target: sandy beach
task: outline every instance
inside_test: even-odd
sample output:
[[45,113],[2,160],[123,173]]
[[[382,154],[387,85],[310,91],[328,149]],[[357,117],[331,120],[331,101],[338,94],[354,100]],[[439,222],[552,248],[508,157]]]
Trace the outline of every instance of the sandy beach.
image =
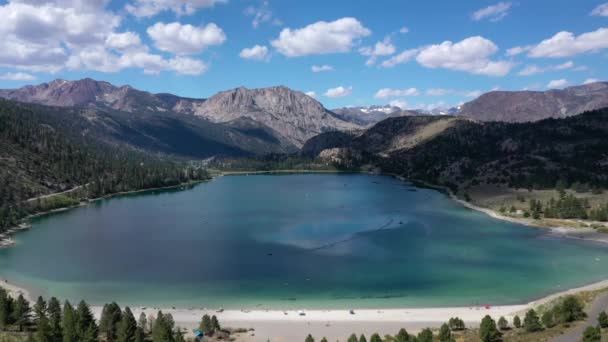
[[[526,310],[548,303],[564,295],[587,291],[594,291],[608,288],[607,280],[553,294],[525,304],[517,305],[504,305],[484,307],[449,307],[427,308],[373,309],[354,310],[354,315],[347,310],[308,310],[302,309],[303,315],[298,311],[290,310],[225,310],[221,312],[215,309],[145,308],[141,307],[131,308],[136,317],[143,311],[148,316],[155,316],[158,310],[172,314],[177,326],[187,329],[189,334],[197,327],[203,314],[216,315],[224,327],[254,329],[248,333],[238,335],[236,341],[294,341],[303,340],[308,333],[320,338],[324,336],[333,341],[344,341],[351,333],[371,335],[376,332],[382,334],[395,334],[403,327],[411,333],[415,333],[426,327],[438,328],[452,317],[458,317],[464,320],[467,325],[476,327],[485,315],[489,315],[496,319],[504,315],[510,322],[515,315],[523,316]],[[26,290],[3,279],[0,286],[6,289],[13,296],[24,295],[31,303],[35,302],[35,298]],[[92,306],[91,308],[97,318],[101,316],[102,306]]]

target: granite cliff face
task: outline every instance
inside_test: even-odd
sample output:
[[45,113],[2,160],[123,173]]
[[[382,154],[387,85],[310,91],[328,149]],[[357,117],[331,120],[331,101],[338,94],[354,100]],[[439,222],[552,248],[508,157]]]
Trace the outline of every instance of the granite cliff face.
[[357,129],[358,125],[341,119],[334,113],[324,108],[319,102],[303,93],[281,86],[257,89],[249,89],[242,87],[236,89],[220,92],[195,108],[193,114],[217,123],[228,122],[241,118],[248,118],[266,126],[279,133],[281,137],[289,141],[296,146],[300,147],[308,139],[321,133],[331,131]]
[[495,91],[484,94],[474,100],[463,105],[459,114],[477,121],[529,122],[550,118],[563,118],[579,114],[583,112],[608,107],[608,82],[598,82],[584,85],[569,87],[562,90],[550,90],[542,92],[536,91]]

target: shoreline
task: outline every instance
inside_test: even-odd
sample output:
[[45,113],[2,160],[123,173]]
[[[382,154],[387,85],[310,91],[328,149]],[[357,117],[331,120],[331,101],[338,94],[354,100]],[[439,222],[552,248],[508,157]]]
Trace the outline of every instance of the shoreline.
[[[399,329],[404,328],[411,332],[416,333],[425,328],[438,328],[452,317],[459,317],[470,327],[476,327],[486,314],[496,319],[503,316],[510,321],[518,314],[522,318],[526,311],[550,303],[563,296],[589,291],[608,290],[608,279],[583,286],[562,291],[542,297],[524,304],[497,305],[488,307],[480,306],[465,306],[418,308],[396,308],[354,309],[354,314],[344,309],[285,310],[273,309],[266,310],[262,309],[243,310],[229,309],[225,310],[208,308],[197,309],[148,307],[135,307],[131,308],[136,318],[143,312],[149,317],[156,315],[159,310],[172,315],[177,326],[188,329],[188,335],[192,336],[192,331],[197,328],[203,314],[216,315],[224,327],[249,329],[246,334],[237,334],[237,341],[265,341],[269,339],[281,341],[301,340],[308,334],[318,337],[323,336],[333,340],[346,338],[352,333],[370,335],[375,332],[386,334],[396,333]],[[12,297],[21,294],[32,303],[36,300],[28,290],[3,279],[0,284]],[[91,309],[96,319],[100,318],[103,307],[99,305],[90,305]]]
[[[21,219],[20,224],[14,227],[9,228],[0,234],[0,249],[9,248],[15,245],[16,241],[12,236],[21,231],[30,229],[31,225],[28,221],[34,218],[49,215],[82,207],[94,202],[111,198],[139,193],[162,190],[166,190],[195,185],[213,180],[214,176],[213,175],[210,179],[204,180],[191,181],[170,186],[135,190],[115,193],[95,198],[85,200],[75,205],[53,209],[28,215]],[[74,191],[74,189],[82,187],[81,186],[63,192],[50,194],[39,197],[26,200],[28,202],[40,198],[46,198]]]

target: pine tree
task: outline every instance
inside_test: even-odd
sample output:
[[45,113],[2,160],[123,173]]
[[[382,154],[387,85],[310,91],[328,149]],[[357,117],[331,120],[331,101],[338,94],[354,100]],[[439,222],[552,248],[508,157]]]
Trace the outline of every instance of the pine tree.
[[452,331],[461,331],[465,329],[465,325],[463,320],[457,317],[453,317],[448,321],[448,325]]
[[564,323],[568,323],[584,319],[586,317],[586,313],[584,311],[584,307],[581,301],[577,297],[570,295],[564,298],[561,304],[556,307],[556,311],[555,313],[558,318],[559,322]]
[[122,317],[122,313],[119,305],[114,302],[110,304],[106,304],[103,308],[99,324],[99,332],[105,336],[107,342],[111,342],[116,340],[118,324],[121,322]]
[[71,304],[67,301],[66,301],[63,308],[62,323],[63,342],[78,342],[77,322],[77,318],[76,313]]
[[320,342],[328,342],[328,341],[324,336]]
[[534,332],[542,330],[542,326],[539,319],[537,314],[534,309],[531,309],[526,313],[523,324],[523,328],[528,332]]
[[598,327],[589,326],[584,330],[582,342],[600,342],[601,340],[601,329]]
[[350,335],[347,341],[348,342],[358,342],[357,336],[354,333]]
[[452,336],[451,331],[448,325],[444,323],[441,327],[439,333],[439,341],[442,342],[453,342],[454,340],[454,338]]
[[141,312],[139,317],[138,320],[138,328],[140,328],[144,333],[146,332],[148,327],[147,324],[147,318],[145,313],[143,312]]
[[480,326],[479,332],[480,338],[482,342],[495,342],[502,341],[502,337],[501,333],[497,329],[495,321],[487,314],[482,320]]
[[35,304],[33,309],[34,313],[34,323],[37,323],[40,318],[44,316],[46,316],[47,305],[43,298],[39,296],[36,303]]
[[173,329],[173,320],[170,314],[165,315],[160,311],[159,311],[155,320],[154,321],[154,325],[152,329],[152,338],[153,342],[174,342]]
[[507,330],[508,328],[508,323],[506,319],[502,316],[501,316],[498,321],[497,324],[499,329],[502,330]]
[[37,318],[36,332],[35,334],[37,342],[53,342],[53,337],[51,327],[49,321],[44,312],[40,313],[42,314]]
[[50,325],[52,340],[54,342],[62,342],[62,333],[61,322],[62,318],[61,311],[61,307],[59,302],[56,297],[52,297],[49,301],[47,310],[48,310],[49,325]]
[[598,322],[600,327],[603,328],[608,328],[608,314],[604,311],[600,312],[600,313],[598,317]]
[[221,329],[219,322],[216,316],[214,314],[211,318],[211,325],[214,332],[216,331],[220,331]]
[[[432,331],[428,328],[424,328],[418,335],[416,341],[419,342],[433,342],[433,335]],[[379,342],[382,342],[380,338]]]
[[81,301],[78,306],[76,310],[76,332],[80,342],[96,342],[98,335],[98,328],[92,313],[89,306],[85,301]]
[[11,321],[12,313],[12,299],[7,293],[4,289],[0,288],[0,331],[5,330]]
[[144,342],[145,337],[145,333],[143,329],[141,327],[137,327],[136,332],[135,338],[135,342]]
[[315,342],[314,338],[313,338],[309,333],[305,340],[305,342]]
[[24,327],[30,323],[31,307],[30,309],[29,302],[20,294],[15,303],[13,313],[12,311],[14,324],[18,327],[19,331],[23,331]]
[[556,324],[555,325],[554,315],[552,311],[550,310],[546,310],[541,317],[541,320],[543,324],[546,328],[553,328]]
[[361,333],[359,340],[359,342],[367,342],[367,341],[366,337],[362,334]]
[[374,333],[370,338],[370,342],[382,342],[382,338],[376,333]]
[[516,315],[513,320],[513,323],[514,327],[518,329],[521,328],[521,320],[519,316],[517,315]]
[[407,330],[402,328],[398,333],[395,338],[396,342],[407,342],[410,340],[410,336],[407,331]]
[[137,324],[133,315],[128,305],[125,309],[120,322],[117,328],[117,342],[135,342],[136,334]]

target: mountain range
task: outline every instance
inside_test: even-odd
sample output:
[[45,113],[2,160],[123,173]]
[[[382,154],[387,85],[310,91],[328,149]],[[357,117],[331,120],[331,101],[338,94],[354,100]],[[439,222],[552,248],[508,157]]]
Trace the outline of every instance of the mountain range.
[[322,106],[319,102],[303,93],[282,86],[259,89],[248,89],[243,87],[221,92],[208,99],[199,99],[187,98],[169,94],[155,94],[135,89],[129,86],[115,86],[110,83],[87,78],[77,81],[55,80],[51,82],[33,86],[26,86],[18,89],[0,90],[0,97],[21,102],[41,104],[50,106],[86,108],[97,111],[117,111],[131,114],[146,115],[161,115],[184,114],[183,118],[192,122],[193,118],[185,118],[185,115],[203,119],[210,123],[214,123],[228,130],[233,129],[243,134],[258,133],[271,137],[287,150],[299,147],[309,138],[326,131],[356,129],[358,125],[344,120]]
[[[57,108],[75,115],[71,125],[79,127],[80,133],[114,145],[121,145],[146,152],[198,159],[221,155],[234,156],[260,155],[271,153],[292,153],[301,149],[306,152],[329,135],[334,140],[357,136],[373,125],[374,145],[380,141],[390,151],[397,150],[444,128],[443,124],[432,125],[420,137],[396,139],[387,137],[403,128],[390,118],[410,117],[433,117],[452,116],[475,121],[531,122],[549,118],[563,118],[589,110],[608,107],[608,83],[600,82],[563,89],[540,92],[524,91],[492,91],[457,108],[427,110],[405,110],[395,106],[350,107],[328,110],[319,102],[306,94],[281,86],[257,89],[238,88],[221,92],[207,99],[188,98],[166,93],[157,94],[86,78],[78,81],[55,80],[50,82],[13,89],[0,90],[0,97],[19,102],[48,106],[50,111],[60,113]],[[326,134],[338,131],[342,134]]]

